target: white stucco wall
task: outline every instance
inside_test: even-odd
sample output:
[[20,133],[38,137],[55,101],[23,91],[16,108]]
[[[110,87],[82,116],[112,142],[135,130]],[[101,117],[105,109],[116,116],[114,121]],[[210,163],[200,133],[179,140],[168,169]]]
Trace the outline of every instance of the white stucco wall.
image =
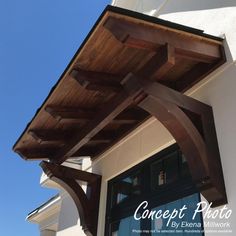
[[[231,224],[231,229],[236,233],[236,217],[234,213],[236,210],[236,188],[234,187],[236,159],[235,157],[236,135],[236,108],[235,104],[236,100],[236,66],[234,61],[236,57],[236,1],[202,0],[195,1],[191,0],[181,0],[177,1],[171,0],[148,0],[144,1],[126,0],[114,0],[113,4],[149,14],[168,20],[193,27],[202,29],[206,32],[218,36],[226,35],[225,45],[228,62],[193,88],[187,94],[194,97],[199,100],[211,105],[213,108],[222,163],[227,193],[229,202],[228,207],[233,210],[233,214],[229,221]],[[151,119],[144,124],[138,129],[94,162],[88,165],[87,170],[103,175],[100,203],[98,234],[100,236],[104,235],[107,181],[121,173],[173,143],[174,141],[168,131],[155,119]],[[71,235],[84,235],[79,225],[67,227],[70,224],[71,216],[76,218],[72,201],[67,199],[62,205],[60,225],[62,229],[57,234],[58,236]]]
[[59,214],[58,228],[56,236],[63,236],[76,235],[81,236],[85,235],[80,225],[80,222],[78,213],[75,204],[72,199],[68,194],[64,192],[64,194],[62,191],[61,198],[62,198],[60,216]]

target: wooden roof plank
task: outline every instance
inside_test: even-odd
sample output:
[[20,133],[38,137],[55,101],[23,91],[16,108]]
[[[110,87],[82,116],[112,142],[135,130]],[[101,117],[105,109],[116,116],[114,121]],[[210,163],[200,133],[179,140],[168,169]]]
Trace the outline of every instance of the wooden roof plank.
[[181,56],[190,57],[199,61],[210,63],[220,58],[221,56],[217,47],[213,44],[209,42],[204,41],[197,39],[191,38],[182,34],[172,32],[169,30],[158,30],[154,27],[146,26],[143,24],[136,24],[123,19],[113,17],[109,17],[104,24],[104,27],[112,33],[117,40],[129,47],[151,50],[152,51],[156,51],[159,46],[168,43],[173,46],[176,50],[176,54],[179,54]]
[[[90,139],[101,140],[95,146],[99,148],[92,153],[101,153],[115,143],[120,138],[113,134],[127,134],[144,121],[148,115],[143,113],[137,114],[130,110],[133,116],[126,112],[126,108],[130,106],[137,106],[146,94],[140,93],[133,97],[131,102],[127,96],[121,82],[122,78],[129,74],[144,78],[146,80],[158,81],[174,89],[182,92],[187,89],[215,69],[225,61],[222,39],[207,35],[201,31],[192,29],[154,18],[111,7],[106,10],[61,77],[57,85],[53,88],[48,97],[22,135],[14,146],[14,150],[27,150],[22,157],[26,159],[32,157],[28,150],[36,151],[35,148],[44,150],[49,147],[57,147],[54,153],[50,153],[49,159],[56,157],[59,162],[71,157],[83,150]],[[61,130],[73,129],[66,141],[54,135]],[[108,138],[103,133],[109,130],[117,130]],[[48,130],[49,133],[39,134],[39,130]],[[119,96],[123,94],[123,99]]]
[[61,163],[71,156],[77,151],[108,124],[118,115],[125,109],[132,104],[134,99],[140,91],[136,86],[136,85],[130,82],[130,76],[132,77],[132,75],[127,75],[124,79],[123,82],[125,85],[132,88],[133,94],[128,96],[127,91],[123,90],[112,100],[97,114],[97,116],[86,125],[83,130],[77,134],[71,139],[66,147],[59,151],[53,160],[57,163]]

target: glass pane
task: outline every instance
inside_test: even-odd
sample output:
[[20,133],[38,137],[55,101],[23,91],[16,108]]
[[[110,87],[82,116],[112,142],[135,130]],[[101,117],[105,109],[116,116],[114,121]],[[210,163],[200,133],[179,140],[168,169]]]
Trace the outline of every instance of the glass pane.
[[177,152],[174,152],[166,157],[164,160],[159,160],[155,162],[151,165],[151,181],[152,189],[154,189],[154,190],[166,184],[168,184],[172,183],[177,180],[178,180],[179,176],[179,163],[178,159],[179,157]]
[[141,180],[139,172],[135,174],[125,178],[121,180],[116,183],[114,183],[112,190],[113,190],[112,193],[112,206],[114,206],[130,198],[141,194]]
[[[181,236],[183,235],[196,236],[204,235],[201,233],[203,229],[201,217],[201,215],[199,212],[196,216],[195,219],[191,219],[193,215],[197,205],[196,205],[199,201],[199,194],[198,193],[191,195],[173,202],[151,209],[155,211],[162,210],[162,212],[169,210],[171,213],[174,209],[179,210],[186,204],[187,210],[184,211],[184,217],[180,219],[179,217],[176,217],[169,222],[169,225],[168,222],[168,218],[166,219],[161,218],[152,220],[152,230],[154,230],[152,234],[153,235],[155,235],[160,234],[165,236],[172,235],[175,233],[179,233],[177,234]],[[172,222],[176,222],[173,225]]]
[[134,235],[138,236],[139,235],[140,225],[140,221],[135,220],[133,216],[130,216],[114,223],[112,223],[111,228],[111,236],[129,236]]

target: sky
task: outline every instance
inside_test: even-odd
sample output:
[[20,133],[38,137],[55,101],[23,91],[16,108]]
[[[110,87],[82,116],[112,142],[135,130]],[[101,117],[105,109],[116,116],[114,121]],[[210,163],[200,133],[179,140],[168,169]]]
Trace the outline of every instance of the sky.
[[38,226],[25,221],[27,214],[56,194],[56,190],[47,189],[40,187],[39,182],[41,171],[39,166],[39,162],[25,161],[12,151],[13,145],[44,100],[52,87],[56,82],[68,64],[93,25],[106,6],[111,1],[107,0],[92,1],[70,0],[0,0],[0,112],[0,236],[35,236],[39,235]]

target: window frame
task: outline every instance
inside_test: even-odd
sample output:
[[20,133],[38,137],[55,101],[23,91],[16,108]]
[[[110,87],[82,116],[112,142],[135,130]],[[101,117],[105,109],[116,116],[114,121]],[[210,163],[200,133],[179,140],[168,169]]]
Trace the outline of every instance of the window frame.
[[[107,194],[106,214],[105,221],[105,236],[110,236],[111,224],[122,219],[131,215],[130,213],[134,211],[137,207],[143,200],[147,200],[149,204],[150,209],[185,197],[195,193],[199,193],[195,185],[190,176],[189,178],[181,178],[177,181],[172,183],[161,186],[159,190],[152,190],[150,193],[141,195],[135,199],[132,199],[132,203],[130,206],[126,204],[119,204],[114,208],[118,208],[116,210],[112,209],[112,189],[114,184],[123,179],[133,175],[135,172],[142,171],[147,174],[147,168],[149,171],[149,176],[145,176],[146,182],[151,181],[151,165],[157,161],[165,160],[169,155],[175,153],[182,156],[179,146],[175,143],[134,166],[108,181]],[[140,222],[141,227],[148,227],[151,222]],[[143,198],[148,196],[148,200]],[[158,197],[161,196],[160,198],[156,198],[158,193]],[[178,155],[178,161],[180,158]],[[182,169],[182,166],[178,167]],[[199,195],[199,201],[200,199],[200,193]],[[203,222],[203,219],[200,220]],[[146,184],[143,186],[147,186]]]

